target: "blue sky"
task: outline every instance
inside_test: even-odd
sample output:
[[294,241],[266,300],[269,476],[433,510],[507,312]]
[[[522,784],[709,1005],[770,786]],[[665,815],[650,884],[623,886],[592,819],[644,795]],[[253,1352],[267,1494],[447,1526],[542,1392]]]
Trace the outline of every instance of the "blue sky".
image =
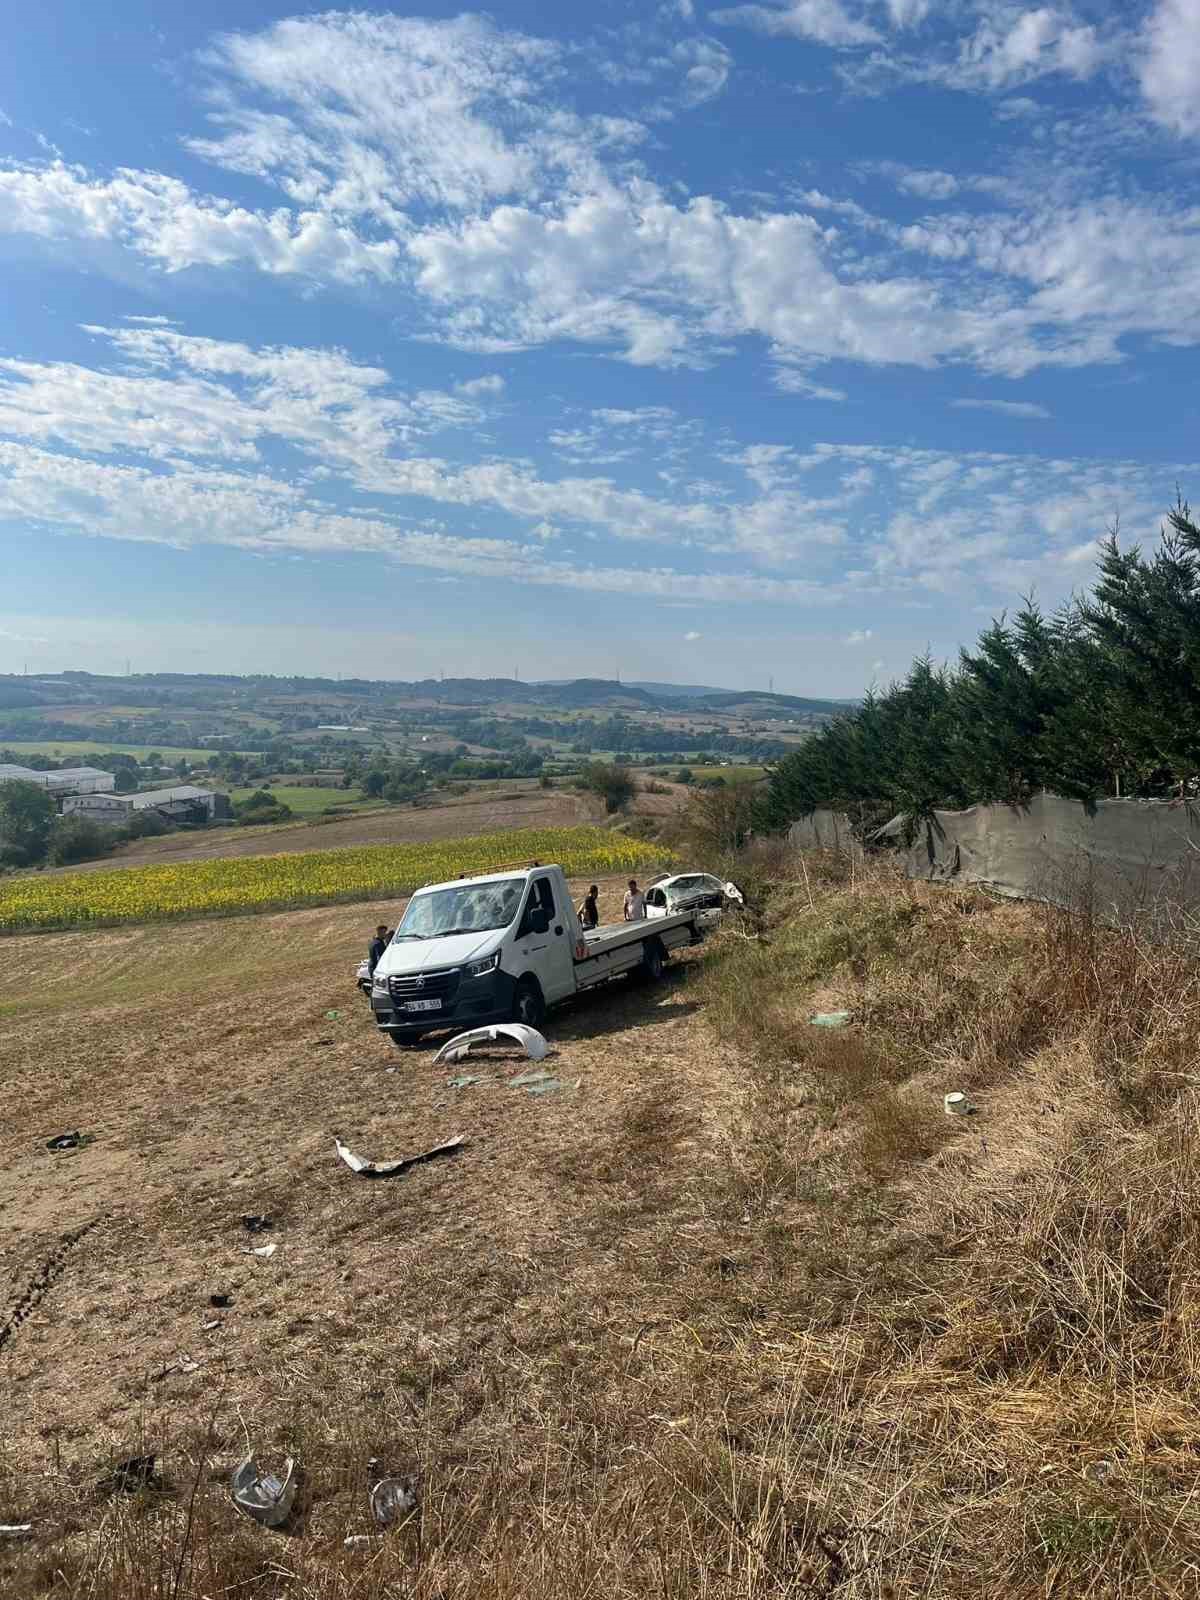
[[1089,578],[1095,540],[1118,518],[1123,536],[1150,542],[1177,485],[1199,498],[1195,346],[1200,339],[1200,0],[1031,6],[980,0],[776,0],[712,7],[697,1],[500,4],[489,11],[295,11],[286,6],[47,0],[9,31],[0,71],[0,670],[134,669],[636,676],[847,695],[902,671],[916,651],[947,655],[1025,590],[1052,606]]

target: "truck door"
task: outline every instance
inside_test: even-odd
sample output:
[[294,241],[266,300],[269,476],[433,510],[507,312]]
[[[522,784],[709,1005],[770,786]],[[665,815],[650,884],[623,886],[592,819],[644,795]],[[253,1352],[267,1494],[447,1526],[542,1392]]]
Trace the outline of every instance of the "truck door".
[[563,907],[557,905],[554,886],[549,876],[532,879],[514,944],[525,970],[537,976],[546,1000],[551,1003],[573,993],[575,988],[573,959],[568,922]]

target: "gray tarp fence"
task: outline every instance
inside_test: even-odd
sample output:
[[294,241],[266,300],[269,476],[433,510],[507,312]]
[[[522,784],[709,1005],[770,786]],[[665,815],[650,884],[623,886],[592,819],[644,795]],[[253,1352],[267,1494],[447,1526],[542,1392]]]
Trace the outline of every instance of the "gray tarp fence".
[[788,838],[791,843],[802,849],[829,849],[849,852],[855,843],[849,818],[846,814],[829,810],[817,810],[799,819],[789,829]]
[[904,845],[905,818],[895,818],[874,837],[894,840],[904,855],[909,876],[937,881],[976,883],[1012,897],[1043,900],[1070,907],[1088,900],[1102,917],[1122,917],[1169,908],[1200,909],[1200,806],[1187,801],[1103,800],[1090,816],[1079,802],[1043,792],[1023,808],[982,804],[962,811],[935,811],[932,821],[920,822],[911,848]]

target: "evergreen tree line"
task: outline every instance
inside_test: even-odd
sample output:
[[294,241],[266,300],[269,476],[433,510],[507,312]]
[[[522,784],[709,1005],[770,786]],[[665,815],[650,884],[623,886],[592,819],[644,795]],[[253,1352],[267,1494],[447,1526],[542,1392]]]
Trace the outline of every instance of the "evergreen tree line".
[[1048,617],[1028,598],[1013,617],[1003,616],[982,633],[973,651],[962,648],[955,668],[936,667],[928,656],[916,660],[905,679],[839,718],[777,764],[761,796],[756,823],[773,832],[820,807],[844,811],[865,831],[902,812],[915,822],[939,808],[958,809],[977,803],[1025,804],[1039,789],[1078,799],[1089,811],[1102,796],[1162,797],[1194,793],[1200,776],[1200,528],[1182,499],[1171,513],[1154,554],[1121,549],[1115,532],[1103,543],[1094,588]]

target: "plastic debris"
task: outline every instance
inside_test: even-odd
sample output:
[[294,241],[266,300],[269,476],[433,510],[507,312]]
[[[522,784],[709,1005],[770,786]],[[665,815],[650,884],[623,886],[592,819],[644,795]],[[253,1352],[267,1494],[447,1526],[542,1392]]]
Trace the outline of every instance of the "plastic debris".
[[61,1134],[46,1141],[46,1148],[53,1152],[66,1152],[85,1147],[94,1142],[95,1135],[82,1133],[77,1130]]
[[454,1153],[465,1145],[465,1137],[460,1135],[415,1156],[387,1161],[371,1161],[356,1155],[335,1136],[335,1149],[338,1156],[354,1173],[368,1177],[381,1177],[397,1175],[417,1165]]
[[221,1326],[221,1319],[217,1318],[203,1324],[202,1331],[207,1332],[215,1330]]
[[502,1036],[513,1040],[522,1046],[531,1060],[542,1061],[548,1053],[549,1047],[544,1037],[538,1030],[521,1023],[503,1023],[478,1028],[459,1034],[443,1045],[434,1058],[434,1064],[444,1061],[457,1061],[464,1058],[474,1044],[487,1042],[494,1043]]
[[403,1477],[385,1477],[374,1484],[369,1495],[372,1512],[378,1527],[386,1528],[412,1514],[417,1508],[419,1501],[415,1483],[411,1479]]
[[134,1493],[145,1487],[157,1487],[159,1482],[155,1469],[157,1457],[154,1453],[128,1458],[118,1464],[111,1474],[100,1481],[98,1488],[102,1493]]
[[154,1381],[162,1381],[174,1372],[178,1372],[183,1375],[189,1375],[199,1370],[202,1364],[185,1355],[181,1355],[174,1361],[167,1364],[153,1373],[152,1377]]
[[824,1013],[817,1013],[810,1017],[810,1025],[838,1028],[846,1025],[851,1021],[852,1013],[846,1009]]
[[33,1529],[33,1524],[23,1524],[21,1525],[0,1525],[0,1540],[23,1540],[32,1537]]
[[947,1115],[968,1115],[975,1109],[969,1101],[965,1093],[957,1091],[945,1094],[944,1099],[944,1110]]
[[258,1247],[244,1247],[243,1253],[266,1259],[270,1259],[279,1247],[276,1243],[271,1243],[266,1245]]
[[459,1089],[468,1087],[480,1081],[479,1077],[475,1075],[464,1074],[454,1078],[447,1080],[447,1086],[452,1088]]
[[336,1020],[341,1018],[341,1011],[337,1009],[331,1009],[326,1011],[325,1016],[327,1020]]
[[723,885],[723,894],[726,899],[740,905],[746,905],[744,894],[735,882],[729,881]]
[[274,1528],[283,1525],[291,1514],[298,1486],[298,1475],[295,1461],[291,1458],[285,1460],[282,1479],[271,1474],[259,1474],[254,1457],[250,1454],[234,1471],[231,1481],[231,1492],[234,1503],[239,1510],[264,1526]]
[[241,1221],[244,1228],[251,1233],[258,1233],[270,1230],[273,1226],[273,1219],[267,1214],[260,1215],[252,1214],[242,1216]]
[[511,1086],[525,1089],[530,1095],[540,1095],[558,1091],[562,1086],[560,1081],[550,1071],[541,1071],[524,1073],[511,1080]]
[[360,1534],[347,1536],[343,1541],[343,1548],[349,1549],[376,1546],[379,1542],[379,1536],[374,1534]]
[[221,1309],[228,1308],[232,1303],[232,1297],[227,1293],[214,1293],[209,1296],[209,1305],[214,1308]]

